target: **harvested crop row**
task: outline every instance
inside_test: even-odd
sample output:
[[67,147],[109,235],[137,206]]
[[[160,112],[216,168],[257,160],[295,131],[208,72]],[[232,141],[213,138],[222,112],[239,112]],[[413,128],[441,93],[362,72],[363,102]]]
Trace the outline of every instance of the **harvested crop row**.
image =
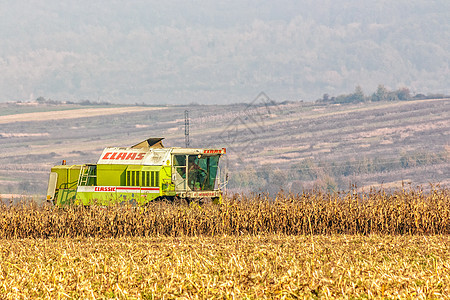
[[0,240],[0,298],[5,299],[179,299],[308,299],[364,298],[409,299],[448,298],[450,294],[450,259],[449,236],[371,236],[350,235],[302,236],[268,235],[266,236],[168,237],[101,239],[88,238],[76,239],[38,239]]
[[211,204],[193,205],[159,202],[153,203],[146,207],[134,207],[126,205],[107,207],[92,206],[87,208],[81,207],[53,208],[39,208],[28,205],[3,206],[0,210],[0,238],[10,238],[89,237],[105,238],[114,237],[151,236],[177,236],[263,234],[285,234],[289,235],[324,234],[450,234],[450,201],[448,189],[438,188],[426,193],[420,190],[403,190],[392,193],[388,193],[382,190],[365,194],[350,192],[343,194],[306,193],[301,195],[279,195],[275,200],[257,196],[253,197],[238,195],[226,200],[222,205]]

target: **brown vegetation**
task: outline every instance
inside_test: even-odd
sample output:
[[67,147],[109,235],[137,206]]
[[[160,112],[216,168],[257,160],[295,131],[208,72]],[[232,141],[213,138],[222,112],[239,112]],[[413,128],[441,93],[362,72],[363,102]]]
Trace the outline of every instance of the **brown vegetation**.
[[307,193],[300,195],[280,195],[275,199],[258,196],[237,195],[227,199],[220,205],[155,202],[146,207],[135,207],[128,205],[109,207],[40,207],[30,204],[3,205],[0,210],[0,298],[9,299],[43,298],[48,299],[110,299],[212,299],[247,298],[252,299],[347,298],[445,298],[450,296],[449,260],[450,206],[449,189],[436,187],[427,192],[418,189],[400,190],[390,193],[381,189],[364,194],[351,191],[341,194]]
[[436,299],[447,299],[450,294],[450,259],[449,236],[387,236],[372,235],[368,236],[352,235],[287,236],[283,235],[253,236],[239,236],[195,237],[169,237],[102,239],[89,238],[75,239],[34,239],[0,240],[0,298],[5,299],[222,299]]
[[433,188],[430,192],[425,192],[419,189],[401,190],[391,193],[381,190],[373,190],[366,194],[353,191],[341,194],[327,194],[319,192],[306,193],[299,195],[279,195],[274,200],[261,196],[249,196],[238,195],[225,200],[222,205],[208,204],[200,205],[159,202],[153,203],[145,207],[135,207],[127,205],[121,205],[110,207],[70,207],[64,208],[46,207],[40,208],[29,205],[13,205],[8,208],[5,204],[0,210],[0,237],[5,238],[94,237],[98,238],[123,237],[176,236],[191,236],[283,234],[290,235],[325,234],[450,234],[450,205],[449,190],[445,188]]

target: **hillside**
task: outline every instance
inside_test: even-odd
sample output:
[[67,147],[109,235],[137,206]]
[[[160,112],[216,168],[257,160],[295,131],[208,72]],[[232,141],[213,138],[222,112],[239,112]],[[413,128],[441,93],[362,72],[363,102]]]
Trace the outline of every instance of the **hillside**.
[[173,104],[196,102],[203,104],[231,103],[245,101],[256,91],[264,90],[281,100],[316,99],[326,93],[338,95],[360,85],[366,91],[375,89],[378,84],[387,84],[392,89],[407,87],[414,92],[450,94],[448,83],[450,52],[450,2],[446,0],[410,0],[380,1],[340,0],[223,1],[219,3],[206,1],[109,1],[104,5],[85,0],[65,2],[42,0],[38,1],[10,1],[0,11],[0,101],[35,99],[40,96],[58,100],[100,99],[120,103],[133,104],[137,102]]
[[50,167],[66,159],[68,164],[85,163],[95,163],[103,148],[107,146],[128,146],[148,137],[165,137],[164,146],[184,146],[184,112],[187,108],[190,113],[191,147],[227,147],[227,157],[222,167],[223,172],[228,171],[230,180],[228,187],[230,191],[276,191],[282,189],[296,192],[315,187],[335,190],[348,188],[350,184],[368,188],[373,185],[400,186],[403,180],[417,186],[431,183],[450,184],[449,164],[450,99],[425,100],[334,105],[323,105],[299,102],[273,103],[261,95],[252,104],[217,105],[167,106],[156,107],[124,106],[120,108],[72,105],[36,105],[0,104],[1,111],[0,120],[0,193],[44,194]]

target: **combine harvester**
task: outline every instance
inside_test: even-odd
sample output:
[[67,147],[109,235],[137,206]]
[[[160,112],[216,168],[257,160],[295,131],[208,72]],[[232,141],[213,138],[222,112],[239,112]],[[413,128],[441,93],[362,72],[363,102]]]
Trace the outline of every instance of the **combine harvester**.
[[122,202],[129,202],[143,205],[151,201],[161,199],[173,200],[179,198],[189,201],[210,198],[215,202],[220,202],[222,198],[222,192],[219,187],[218,178],[218,166],[220,157],[226,153],[226,149],[181,148],[177,147],[165,148],[162,144],[163,138],[150,138],[130,147],[106,147],[96,164],[68,165],[64,164],[52,167],[50,174],[47,195],[47,201],[59,206],[74,204],[88,205],[93,204],[107,205]]

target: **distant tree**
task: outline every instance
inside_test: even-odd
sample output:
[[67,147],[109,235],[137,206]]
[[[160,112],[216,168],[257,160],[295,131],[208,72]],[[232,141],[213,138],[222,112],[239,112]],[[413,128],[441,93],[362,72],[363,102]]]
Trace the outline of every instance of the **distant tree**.
[[444,94],[428,94],[426,97],[426,99],[442,99],[446,97]]
[[272,170],[271,174],[270,172],[269,183],[276,186],[277,186],[278,190],[282,188],[285,186],[288,180],[288,175],[286,172],[279,169],[275,170]]
[[86,99],[87,100],[83,100],[78,103],[81,105],[93,105],[93,104],[90,100]]
[[57,100],[48,99],[46,102],[46,104],[54,105],[58,105],[62,103],[61,102]]
[[338,190],[338,186],[334,178],[328,175],[326,175],[324,179],[325,185],[326,183],[326,188],[327,192],[331,193],[339,191]]
[[322,98],[318,99],[317,102],[332,103],[355,103],[367,101],[371,101],[375,102],[380,101],[406,101],[414,99],[441,99],[446,97],[450,97],[443,94],[430,94],[426,96],[423,94],[419,94],[412,96],[410,91],[408,88],[404,87],[397,90],[393,91],[388,90],[383,84],[379,84],[376,91],[370,96],[366,97],[362,89],[359,85],[355,87],[355,91],[350,94],[343,94],[336,97],[331,97],[327,94],[324,94]]
[[397,99],[405,101],[405,100],[409,100],[411,99],[410,90],[407,88],[401,88],[394,92],[397,94]]
[[387,97],[389,92],[384,86],[384,85],[379,84],[377,90],[373,95],[372,93],[371,101],[383,101],[387,100]]
[[358,85],[357,87],[356,85],[355,91],[352,95],[352,101],[350,102],[364,102],[365,100],[365,96],[363,91],[360,85]]
[[316,180],[315,180],[313,188],[316,190],[325,191],[331,193],[336,192],[338,189],[338,187],[334,178],[326,174],[324,175]]
[[291,168],[293,172],[296,172],[299,180],[313,180],[317,179],[318,175],[318,171],[317,170],[318,168],[316,164],[312,159],[308,158],[309,159],[305,159],[298,163],[293,165]]
[[399,100],[396,91],[390,91],[387,96],[386,100],[389,101],[395,101]]
[[334,99],[333,103],[348,103],[363,102],[367,99],[366,98],[362,89],[360,85],[356,86],[354,93],[346,95],[340,95],[335,98],[334,97],[331,99]]
[[41,96],[37,98],[36,101],[41,104],[45,103],[46,101],[47,100],[43,97]]
[[351,102],[351,99],[349,95],[340,95],[336,97],[335,98],[335,99],[333,103],[347,103]]
[[229,182],[229,188],[235,188],[244,189],[257,190],[267,185],[267,181],[257,175],[257,171],[253,168],[247,168],[247,169],[240,171],[232,173],[231,174]]
[[416,160],[414,159],[412,154],[406,153],[402,153],[400,157],[400,163],[403,168],[408,168],[415,167],[416,165]]
[[417,94],[412,98],[417,99],[426,99],[426,95],[425,95],[421,93]]

